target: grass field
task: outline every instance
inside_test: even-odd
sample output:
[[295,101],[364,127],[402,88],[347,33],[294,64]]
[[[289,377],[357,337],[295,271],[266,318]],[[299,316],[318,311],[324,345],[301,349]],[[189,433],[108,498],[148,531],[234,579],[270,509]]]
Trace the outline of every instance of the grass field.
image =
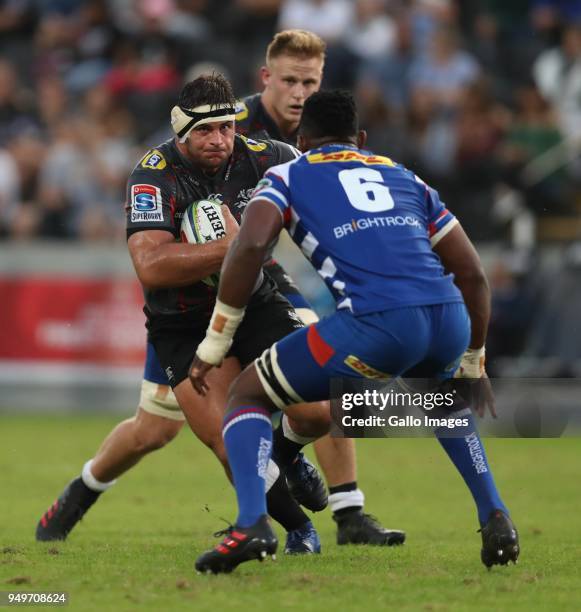
[[68,591],[71,609],[103,611],[146,610],[356,610],[579,610],[581,565],[581,495],[579,476],[581,441],[577,439],[541,440],[487,440],[487,446],[500,488],[520,530],[522,549],[520,564],[487,572],[479,561],[479,542],[473,502],[434,439],[359,441],[360,482],[367,496],[367,509],[388,525],[408,531],[408,542],[401,548],[338,547],[334,542],[334,525],[328,510],[314,517],[325,548],[322,556],[290,558],[280,554],[277,562],[247,563],[230,576],[197,576],[193,570],[194,557],[214,542],[211,533],[225,526],[218,517],[235,518],[234,496],[215,460],[186,429],[171,446],[149,457],[104,495],[64,544],[35,544],[34,531],[37,520],[70,478],[75,476],[116,420],[112,416],[64,417],[0,415],[0,590],[39,591]]

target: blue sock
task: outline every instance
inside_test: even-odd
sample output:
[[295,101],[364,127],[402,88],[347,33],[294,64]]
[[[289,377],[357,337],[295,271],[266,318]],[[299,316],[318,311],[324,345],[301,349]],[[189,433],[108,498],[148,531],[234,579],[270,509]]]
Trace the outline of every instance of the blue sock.
[[[469,488],[477,507],[479,521],[481,526],[485,525],[492,510],[499,509],[508,515],[508,511],[501,499],[496,487],[477,428],[471,413],[462,411],[449,416],[468,419],[467,427],[450,429],[440,428],[435,431],[438,440],[461,475]],[[443,437],[451,431],[455,437]]]
[[270,413],[261,407],[240,406],[225,417],[223,425],[223,437],[238,499],[239,513],[235,526],[242,527],[248,527],[254,524],[260,516],[267,513],[266,506],[265,480],[266,472],[272,449],[272,429]]

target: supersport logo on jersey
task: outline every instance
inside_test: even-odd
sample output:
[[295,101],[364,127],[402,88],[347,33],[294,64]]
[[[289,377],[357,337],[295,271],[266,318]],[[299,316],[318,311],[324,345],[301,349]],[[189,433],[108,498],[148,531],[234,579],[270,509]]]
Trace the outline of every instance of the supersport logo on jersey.
[[161,170],[165,168],[167,164],[165,159],[161,153],[158,150],[154,149],[143,158],[141,162],[141,166],[148,169]]
[[265,142],[260,142],[246,137],[241,134],[238,134],[246,145],[251,151],[258,152],[264,151],[269,145]]
[[131,187],[131,222],[140,222],[163,221],[162,201],[160,188],[152,185],[142,184],[136,184]]

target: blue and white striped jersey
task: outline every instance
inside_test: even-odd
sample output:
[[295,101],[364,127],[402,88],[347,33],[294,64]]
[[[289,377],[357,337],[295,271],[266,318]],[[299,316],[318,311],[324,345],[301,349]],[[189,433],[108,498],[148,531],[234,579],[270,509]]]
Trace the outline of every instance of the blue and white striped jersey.
[[402,307],[457,302],[462,302],[461,294],[453,282],[453,276],[446,273],[432,247],[453,228],[457,221],[441,202],[437,193],[407,169],[387,158],[347,145],[332,144],[308,152],[296,159],[269,169],[254,191],[251,201],[266,200],[278,207],[292,238],[325,281],[335,298],[338,309],[348,309],[357,315]]

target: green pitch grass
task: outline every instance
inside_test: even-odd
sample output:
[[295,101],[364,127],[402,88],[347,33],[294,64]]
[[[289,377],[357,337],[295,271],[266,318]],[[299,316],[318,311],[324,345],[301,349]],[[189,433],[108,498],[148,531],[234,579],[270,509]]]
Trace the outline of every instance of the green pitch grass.
[[215,542],[211,533],[226,526],[218,517],[235,518],[234,495],[210,453],[185,429],[172,445],[146,459],[100,499],[66,543],[36,544],[33,531],[40,516],[89,457],[116,420],[112,417],[0,416],[0,590],[37,591],[68,591],[71,609],[103,611],[146,610],[253,610],[443,610],[578,610],[581,567],[581,494],[579,478],[581,442],[576,439],[542,440],[487,440],[488,451],[501,489],[521,533],[522,554],[519,565],[486,570],[479,561],[480,541],[472,502],[461,481],[434,440],[370,440],[358,442],[360,482],[366,493],[367,508],[387,525],[407,530],[408,542],[401,548],[339,547],[334,542],[334,525],[328,510],[314,517],[324,543],[322,556],[289,558],[280,553],[277,562],[246,563],[229,576],[197,576],[192,569],[196,556]]

